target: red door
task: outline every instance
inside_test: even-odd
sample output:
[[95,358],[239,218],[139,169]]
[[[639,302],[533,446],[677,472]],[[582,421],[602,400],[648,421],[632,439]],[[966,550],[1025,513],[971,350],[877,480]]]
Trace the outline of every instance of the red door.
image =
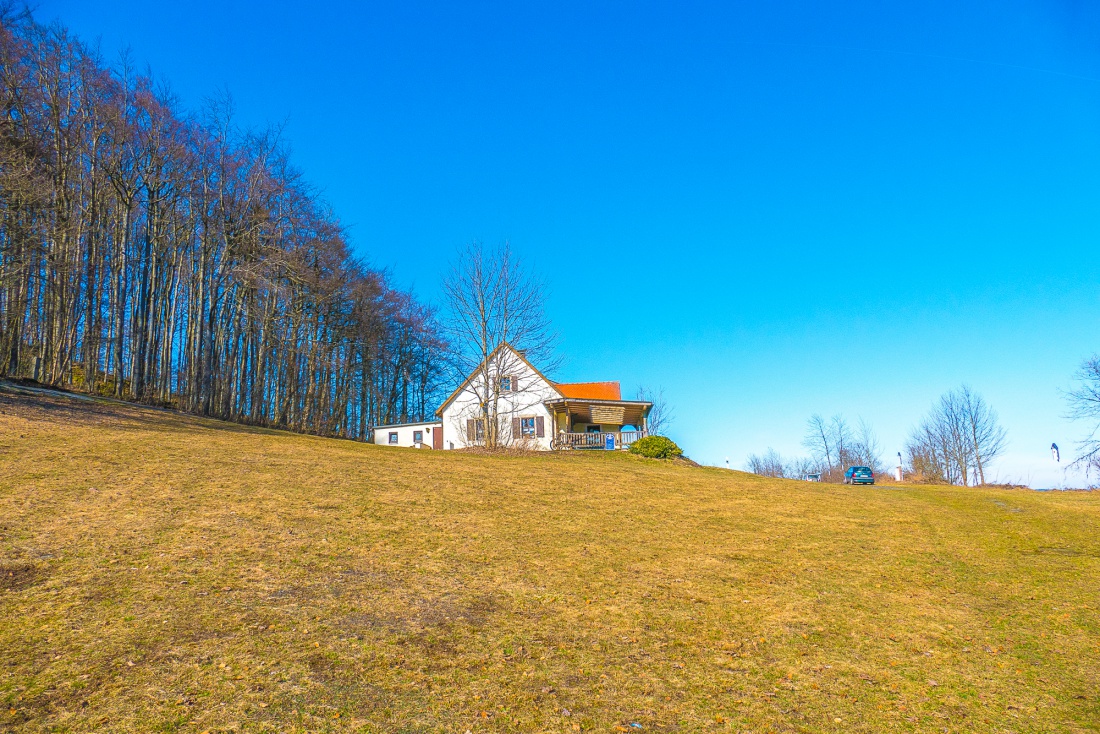
[[432,443],[433,449],[439,450],[443,450],[443,432],[442,425],[434,426],[430,429],[432,433]]

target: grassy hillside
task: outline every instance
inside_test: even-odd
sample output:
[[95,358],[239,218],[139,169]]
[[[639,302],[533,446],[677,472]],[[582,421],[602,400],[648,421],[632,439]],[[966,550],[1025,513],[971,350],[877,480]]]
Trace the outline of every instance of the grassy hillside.
[[672,465],[616,453],[492,457],[380,447],[259,430],[105,403],[18,395],[0,390],[0,730],[107,731],[895,731],[1096,731],[1100,724],[1100,495],[945,488],[846,488],[759,478],[735,472]]

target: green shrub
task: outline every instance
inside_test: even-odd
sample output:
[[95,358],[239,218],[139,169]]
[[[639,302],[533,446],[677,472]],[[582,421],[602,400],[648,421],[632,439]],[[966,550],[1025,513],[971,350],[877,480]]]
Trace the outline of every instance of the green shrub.
[[650,458],[667,459],[682,456],[683,452],[671,439],[661,436],[649,436],[634,441],[629,448],[629,452]]

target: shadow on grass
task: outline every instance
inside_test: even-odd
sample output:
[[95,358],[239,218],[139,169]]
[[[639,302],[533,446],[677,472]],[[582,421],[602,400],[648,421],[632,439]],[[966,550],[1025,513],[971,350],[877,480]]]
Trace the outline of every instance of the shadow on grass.
[[[240,434],[281,435],[288,433],[304,435],[286,428],[274,428],[234,422],[109,398],[69,392],[0,380],[0,413],[28,419],[88,426],[109,425],[113,428],[133,428],[192,432],[214,430]],[[355,443],[362,443],[353,439],[342,439]]]

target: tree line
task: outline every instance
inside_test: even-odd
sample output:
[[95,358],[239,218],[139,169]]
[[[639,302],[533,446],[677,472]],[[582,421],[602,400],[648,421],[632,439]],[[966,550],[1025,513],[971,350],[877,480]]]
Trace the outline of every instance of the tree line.
[[[997,412],[977,393],[965,385],[943,395],[910,433],[905,445],[905,472],[910,481],[958,485],[985,485],[990,465],[1004,452],[1008,435],[1000,425]],[[817,414],[809,419],[803,445],[809,452],[809,457],[785,458],[771,448],[761,455],[751,454],[746,465],[750,472],[773,477],[802,478],[809,474],[819,474],[822,481],[841,482],[847,468],[853,466],[869,466],[877,476],[885,471],[881,445],[871,427],[861,418],[853,428],[842,415],[827,420]]]
[[0,377],[31,377],[47,384],[164,405],[214,417],[328,435],[363,438],[376,423],[425,419],[437,407],[446,344],[434,311],[390,283],[387,275],[353,256],[340,223],[291,162],[276,130],[246,130],[236,124],[229,98],[210,101],[198,115],[185,112],[166,85],[135,71],[125,58],[113,66],[59,24],[45,26],[11,5],[0,11]]
[[766,476],[799,479],[818,474],[821,481],[840,483],[848,466],[868,466],[877,474],[883,470],[881,457],[882,449],[877,437],[870,425],[861,418],[854,427],[840,414],[827,419],[816,413],[808,420],[806,432],[802,444],[809,451],[809,456],[785,458],[770,447],[763,455],[751,454],[746,465],[749,471]]

